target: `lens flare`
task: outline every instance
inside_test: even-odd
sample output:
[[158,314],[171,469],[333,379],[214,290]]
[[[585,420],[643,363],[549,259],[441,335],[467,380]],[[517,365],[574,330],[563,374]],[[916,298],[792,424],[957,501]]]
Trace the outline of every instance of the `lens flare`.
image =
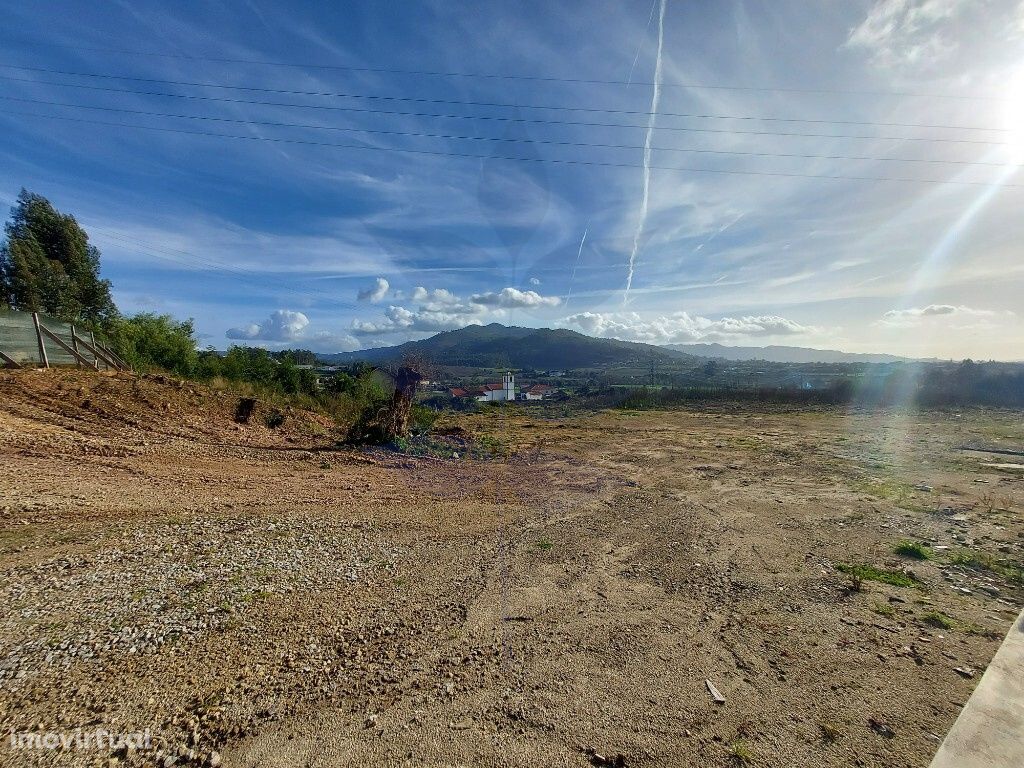
[[1011,80],[1005,103],[1005,123],[1010,132],[1008,141],[1014,163],[1024,162],[1024,67],[1022,67]]

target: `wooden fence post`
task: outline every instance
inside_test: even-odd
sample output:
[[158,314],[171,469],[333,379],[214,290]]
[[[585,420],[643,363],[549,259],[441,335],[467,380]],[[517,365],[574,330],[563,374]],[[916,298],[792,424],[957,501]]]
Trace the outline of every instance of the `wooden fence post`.
[[[96,359],[96,364],[97,370],[99,369],[100,357],[97,351],[95,346],[95,342],[94,333],[90,330],[90,343],[92,346],[92,351]],[[108,361],[104,360],[104,364],[109,367]]]
[[75,333],[75,327],[72,323],[70,326],[71,334],[71,341],[73,350],[75,354],[78,359],[78,366],[79,368],[83,367],[83,363],[81,358],[79,349]]
[[44,368],[49,368],[48,359],[42,333],[40,328],[40,324],[37,312],[33,312],[32,315],[34,325],[37,337],[40,361]]

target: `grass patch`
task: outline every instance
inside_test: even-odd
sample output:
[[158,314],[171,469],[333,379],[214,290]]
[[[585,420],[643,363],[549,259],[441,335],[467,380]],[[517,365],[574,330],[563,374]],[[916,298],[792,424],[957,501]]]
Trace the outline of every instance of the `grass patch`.
[[[902,508],[912,511],[929,511],[929,507],[920,503],[913,497],[919,493],[912,485],[894,480],[884,479],[868,479],[855,482],[851,487],[858,492],[889,501]],[[883,466],[874,468],[883,469],[891,469],[888,467]]]
[[728,754],[735,765],[751,765],[754,756],[752,752],[745,742],[741,741],[736,741],[728,745]]
[[554,546],[552,541],[548,539],[541,539],[536,544],[537,548],[543,551],[548,551]]
[[873,612],[879,615],[891,618],[895,616],[896,612],[892,605],[888,603],[882,603],[877,601],[873,601],[870,607]]
[[933,610],[925,613],[921,618],[922,622],[932,627],[947,630],[951,630],[956,626],[956,622],[952,618],[941,612]]
[[864,581],[873,581],[899,587],[920,587],[920,582],[902,572],[883,569],[867,564],[838,564],[837,569],[841,572],[847,574],[850,578],[853,591],[862,591]]
[[977,570],[986,571],[999,575],[1015,585],[1024,586],[1024,565],[1008,563],[986,552],[975,550],[964,549],[954,554],[950,559],[950,563]]
[[908,540],[901,540],[894,548],[894,553],[901,556],[918,560],[927,560],[931,558],[932,554],[929,548],[925,544]]

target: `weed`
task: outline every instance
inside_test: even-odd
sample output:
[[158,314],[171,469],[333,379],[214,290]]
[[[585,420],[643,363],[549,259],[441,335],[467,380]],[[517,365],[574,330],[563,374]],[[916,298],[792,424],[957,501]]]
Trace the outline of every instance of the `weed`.
[[956,553],[951,557],[950,562],[954,564],[977,570],[982,570],[997,574],[1013,584],[1024,586],[1024,566],[1007,563],[986,552],[975,550],[964,549]]
[[283,413],[279,410],[275,408],[270,411],[266,416],[264,420],[267,427],[271,429],[275,429],[281,426],[284,422],[285,418]]
[[324,461],[319,464],[320,469],[325,470],[329,470],[331,469],[331,465],[328,461]]
[[836,741],[845,734],[840,727],[830,722],[825,722],[819,724],[823,740],[829,743],[832,743]]
[[736,765],[748,765],[752,763],[753,759],[753,753],[744,741],[735,741],[728,745],[728,754]]
[[925,613],[922,617],[922,622],[936,628],[946,630],[950,630],[954,628],[955,624],[954,620],[950,617],[938,611],[933,610]]
[[900,587],[915,587],[920,586],[920,582],[906,573],[878,568],[868,564],[841,564],[837,566],[839,571],[845,573],[850,577],[852,590],[858,592],[863,591],[863,581],[874,581]]
[[553,548],[553,544],[552,540],[547,539],[541,539],[536,543],[537,548],[543,551],[547,551]]
[[873,612],[882,616],[891,617],[895,616],[896,610],[888,603],[882,603],[877,601],[873,601],[870,607]]
[[932,553],[925,544],[908,540],[901,540],[894,548],[894,552],[898,555],[918,560],[926,560],[932,558]]

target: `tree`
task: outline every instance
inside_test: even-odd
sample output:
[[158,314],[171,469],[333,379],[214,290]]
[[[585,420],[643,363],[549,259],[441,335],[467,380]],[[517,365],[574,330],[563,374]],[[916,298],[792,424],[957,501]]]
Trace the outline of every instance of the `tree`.
[[119,315],[110,294],[110,282],[100,278],[100,251],[88,242],[88,236],[72,216],[60,213],[46,198],[23,189],[5,227],[6,240],[0,248],[0,289],[3,303],[12,308],[27,311],[41,311],[66,320],[78,320],[94,326],[107,326]]

